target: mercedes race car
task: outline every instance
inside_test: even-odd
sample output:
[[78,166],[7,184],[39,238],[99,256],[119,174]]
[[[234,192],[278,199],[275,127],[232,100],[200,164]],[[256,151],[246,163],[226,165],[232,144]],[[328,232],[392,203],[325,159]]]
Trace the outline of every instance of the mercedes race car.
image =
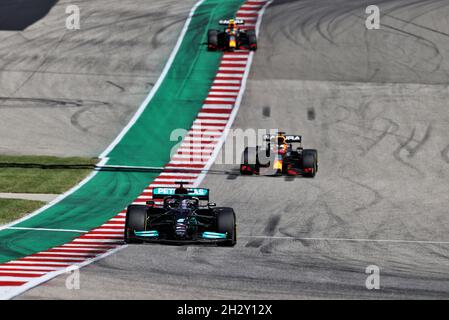
[[[236,242],[236,218],[233,208],[217,207],[215,203],[209,202],[209,189],[199,188],[184,188],[185,182],[175,182],[181,185],[177,188],[169,188],[163,187],[153,188],[153,200],[144,205],[129,205],[127,209],[124,238],[126,243],[156,242],[181,244],[192,243],[210,243],[222,246],[234,246]],[[156,205],[156,200],[161,200],[162,204]]]
[[237,26],[244,24],[244,20],[238,19],[231,19],[229,20],[220,20],[218,24],[227,26],[223,31],[217,30],[208,30],[208,50],[211,51],[221,50],[222,51],[232,51],[236,49],[248,49],[253,51],[257,50],[257,39],[256,35],[255,30],[243,30]]
[[[318,170],[318,154],[316,149],[302,149],[302,137],[299,135],[287,135],[283,132],[278,132],[278,134],[267,134],[263,138],[267,145],[262,146],[248,147],[244,150],[240,167],[240,173],[246,175],[258,174],[275,176],[287,174],[292,176],[299,175],[307,177],[314,177]],[[292,146],[296,143],[296,149]]]

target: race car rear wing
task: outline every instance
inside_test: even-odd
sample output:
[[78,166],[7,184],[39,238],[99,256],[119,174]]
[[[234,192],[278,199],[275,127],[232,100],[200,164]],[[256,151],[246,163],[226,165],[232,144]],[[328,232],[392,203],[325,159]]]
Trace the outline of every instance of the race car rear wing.
[[[245,24],[245,21],[242,19],[236,19],[234,20],[236,25],[241,25]],[[230,20],[219,20],[219,24],[222,25],[228,25]]]
[[[285,142],[288,143],[301,143],[302,141],[302,136],[298,135],[285,135]],[[267,134],[263,136],[264,141],[268,142],[276,138],[279,135],[273,134]]]
[[[209,201],[209,189],[201,188],[186,188],[187,192],[187,194],[183,194],[184,196],[195,197],[199,199],[200,200],[204,200]],[[176,192],[177,188],[159,187],[155,187],[157,188],[153,188],[153,199],[162,199],[166,197],[175,195],[177,194]]]

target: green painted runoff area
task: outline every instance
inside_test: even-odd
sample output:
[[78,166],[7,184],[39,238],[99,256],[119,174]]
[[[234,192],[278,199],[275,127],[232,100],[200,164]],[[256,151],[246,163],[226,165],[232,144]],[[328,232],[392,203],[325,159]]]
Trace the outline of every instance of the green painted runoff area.
[[[169,161],[171,149],[181,140],[169,141],[172,131],[179,128],[189,129],[201,107],[216,73],[221,56],[220,52],[208,52],[205,45],[208,28],[219,28],[218,20],[233,17],[244,0],[206,0],[196,10],[182,43],[171,67],[159,89],[140,117],[123,138],[108,155],[108,165],[133,166],[163,166]],[[79,189],[58,203],[48,208],[36,216],[15,225],[15,227],[84,230],[89,230],[102,224],[122,210],[139,195],[144,188],[157,176],[157,172],[118,171],[100,171]],[[5,262],[54,247],[65,243],[80,235],[80,233],[31,230],[19,230],[5,229],[0,231],[0,263]]]

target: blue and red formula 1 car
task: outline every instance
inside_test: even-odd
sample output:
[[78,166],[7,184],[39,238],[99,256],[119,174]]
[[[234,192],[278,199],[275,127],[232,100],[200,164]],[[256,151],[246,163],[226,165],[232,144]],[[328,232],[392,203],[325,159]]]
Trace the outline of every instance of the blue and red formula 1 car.
[[[314,177],[318,170],[318,154],[316,149],[302,149],[302,137],[299,135],[286,135],[283,131],[276,134],[265,135],[264,138],[266,145],[253,147],[246,147],[242,155],[242,161],[240,167],[240,173],[246,175],[258,174],[265,175],[272,175],[276,176],[283,175],[301,175],[307,177]],[[293,148],[294,143],[298,146]]]
[[245,24],[244,20],[238,19],[232,19],[228,20],[220,20],[218,24],[228,26],[223,30],[208,30],[208,51],[233,51],[239,49],[248,49],[253,51],[257,50],[257,39],[255,30],[252,29],[248,30],[242,30],[239,26]]

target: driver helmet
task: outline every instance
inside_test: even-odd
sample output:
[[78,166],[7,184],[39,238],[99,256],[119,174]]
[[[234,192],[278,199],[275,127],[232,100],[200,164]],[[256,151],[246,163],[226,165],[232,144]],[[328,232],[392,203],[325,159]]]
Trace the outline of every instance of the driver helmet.
[[179,206],[179,202],[178,199],[170,199],[168,202],[168,204],[169,208],[174,209],[178,207]]
[[278,135],[275,140],[275,148],[279,154],[285,154],[287,151],[288,147],[286,141],[285,136],[281,135]]
[[189,209],[189,200],[187,199],[183,199],[181,202],[181,209]]
[[286,141],[285,137],[280,135],[281,136],[277,136],[276,140],[278,145],[284,145],[286,144],[285,140]]

